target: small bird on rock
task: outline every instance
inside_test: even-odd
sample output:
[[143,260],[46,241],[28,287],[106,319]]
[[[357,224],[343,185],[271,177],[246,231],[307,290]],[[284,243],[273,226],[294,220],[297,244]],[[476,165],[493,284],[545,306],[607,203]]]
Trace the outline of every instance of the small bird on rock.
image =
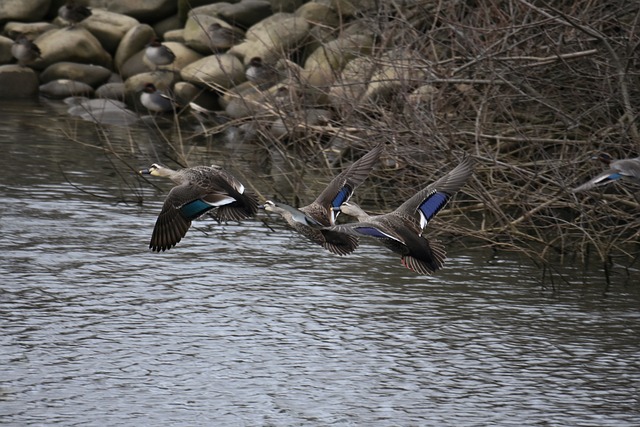
[[207,33],[212,50],[227,49],[244,40],[244,32],[238,28],[232,27],[226,27],[214,21],[207,29]]
[[144,55],[145,59],[156,67],[164,65],[168,65],[174,62],[176,57],[172,50],[167,46],[162,44],[159,39],[153,38],[150,42],[146,47]]
[[38,46],[33,42],[23,35],[19,35],[15,40],[11,48],[11,52],[13,56],[17,59],[18,63],[23,66],[36,60],[41,58],[41,52]]
[[64,20],[70,23],[70,27],[72,27],[76,24],[84,20],[93,14],[92,13],[91,10],[85,6],[77,3],[70,1],[58,9],[58,16]]
[[150,111],[157,113],[164,113],[173,111],[178,108],[174,100],[165,93],[157,88],[153,83],[146,83],[140,96],[140,101],[144,107],[145,107]]

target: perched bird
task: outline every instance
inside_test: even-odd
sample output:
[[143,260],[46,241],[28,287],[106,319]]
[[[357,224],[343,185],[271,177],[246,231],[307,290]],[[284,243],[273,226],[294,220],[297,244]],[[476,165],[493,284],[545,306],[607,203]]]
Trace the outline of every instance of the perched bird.
[[33,42],[23,35],[19,35],[15,40],[11,47],[11,51],[12,55],[16,58],[19,64],[23,66],[36,60],[41,58],[41,52],[38,46]]
[[158,113],[162,113],[174,111],[178,107],[175,101],[162,91],[156,88],[156,86],[152,83],[146,83],[140,96],[140,101],[144,107],[153,112]]
[[82,21],[92,15],[91,10],[85,6],[77,3],[70,1],[58,9],[58,16],[64,20],[70,23],[70,27],[72,27],[76,24]]
[[358,245],[358,240],[356,236],[341,233],[326,228],[335,224],[335,220],[340,211],[333,209],[348,201],[357,187],[364,181],[382,153],[385,144],[379,144],[369,152],[333,179],[317,198],[310,205],[297,209],[285,204],[267,200],[263,207],[267,211],[280,214],[289,226],[313,242],[338,255],[345,255],[354,251]]
[[607,170],[593,178],[587,182],[573,189],[572,192],[576,193],[598,187],[620,179],[640,184],[640,157],[629,159],[614,160],[608,153],[599,153],[591,158],[600,161],[606,165]]
[[401,255],[401,263],[414,272],[425,275],[431,274],[443,266],[446,255],[444,246],[438,242],[431,242],[421,235],[428,223],[446,204],[465,183],[473,173],[473,162],[468,156],[455,168],[447,174],[417,193],[392,212],[382,215],[370,216],[354,203],[344,203],[335,209],[357,218],[358,222],[338,225],[330,228],[331,230],[358,236],[369,236],[379,240],[392,251]]
[[279,75],[278,71],[273,66],[264,64],[262,58],[258,57],[251,58],[245,73],[247,80],[261,87],[265,87],[274,84],[278,81]]
[[172,180],[177,185],[171,189],[164,203],[155,225],[149,246],[152,250],[158,252],[167,250],[176,245],[184,237],[190,226],[192,221],[213,209],[217,208],[216,217],[221,220],[241,220],[254,216],[257,211],[258,204],[256,195],[245,189],[244,185],[228,172],[217,166],[197,166],[176,171],[158,164],[152,164],[150,168],[141,170],[139,174],[166,177]]
[[173,63],[176,57],[172,50],[167,46],[162,44],[159,39],[153,38],[147,46],[146,45],[144,56],[147,61],[152,64],[156,67]]
[[209,39],[212,50],[227,49],[244,40],[244,32],[238,28],[232,27],[226,27],[216,22],[214,22],[208,27],[206,32]]

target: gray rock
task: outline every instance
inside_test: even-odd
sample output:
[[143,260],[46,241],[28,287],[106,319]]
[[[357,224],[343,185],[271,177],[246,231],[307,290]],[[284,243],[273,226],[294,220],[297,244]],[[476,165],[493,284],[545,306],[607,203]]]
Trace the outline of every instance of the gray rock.
[[134,55],[144,49],[149,42],[155,35],[153,28],[146,24],[138,24],[128,30],[121,40],[115,54],[114,63],[116,70],[120,70],[126,61]]
[[12,64],[0,66],[0,98],[6,99],[25,98],[37,96],[38,92],[38,78],[35,72],[30,68]]
[[269,0],[270,6],[273,12],[293,12],[303,4],[305,0]]
[[125,84],[122,82],[111,82],[102,85],[96,89],[95,94],[96,97],[101,98],[120,100],[125,100]]
[[176,0],[89,0],[89,6],[96,8],[108,9],[109,11],[129,16],[144,22],[155,22],[177,13],[178,8]]
[[177,102],[182,105],[187,105],[192,102],[205,109],[210,110],[216,110],[220,109],[217,95],[202,89],[191,83],[185,82],[177,82],[174,87],[174,92]]
[[200,86],[210,86],[214,88],[219,88],[228,89],[246,80],[244,67],[242,63],[239,59],[232,55],[224,53],[208,56],[188,65],[182,69],[181,74],[182,79]]
[[103,48],[99,41],[86,29],[77,26],[73,28],[65,28],[48,32],[39,37],[35,42],[40,48],[43,58],[34,64],[35,68],[44,68],[52,64],[63,61],[94,64],[103,66],[111,69],[112,63],[111,57]]
[[110,53],[115,53],[121,40],[128,31],[140,23],[132,17],[99,9],[93,9],[90,17],[83,21],[84,27],[90,31],[101,43],[104,48]]
[[184,36],[184,30],[182,29],[175,29],[177,30],[173,30],[165,32],[163,37],[165,41],[177,42],[179,43],[186,44],[186,42]]
[[153,28],[155,32],[158,36],[164,40],[169,40],[166,35],[167,32],[182,29],[183,26],[177,14],[176,14],[154,24]]
[[97,123],[111,125],[129,126],[139,120],[139,116],[132,111],[128,110],[123,102],[110,99],[81,99],[76,102],[68,109],[68,113],[73,116],[79,117],[85,120]]
[[13,44],[13,40],[7,37],[0,36],[0,64],[8,64],[13,61],[13,56],[11,52],[11,48]]
[[261,57],[265,63],[271,63],[276,61],[283,53],[300,45],[308,35],[310,27],[305,19],[291,14],[280,13],[275,14],[253,26],[245,33],[246,41],[231,48],[228,53],[244,58],[245,64],[253,57]]
[[238,3],[224,2],[219,2],[195,8],[189,12],[189,17],[196,15],[206,16],[214,18],[218,18],[231,25],[247,28],[272,15],[271,7],[268,0],[244,0]]
[[307,59],[304,66],[304,80],[308,83],[315,86],[322,86],[330,84],[334,81],[336,75],[341,72],[346,63],[355,58],[364,55],[369,54],[373,46],[373,36],[366,34],[358,34],[339,38],[325,44],[314,51]]
[[34,40],[42,34],[53,29],[58,29],[58,27],[48,22],[22,23],[24,22],[8,22],[4,28],[4,33],[14,40],[19,35],[25,35],[30,40]]
[[40,82],[45,83],[55,80],[68,79],[85,83],[95,88],[108,80],[111,76],[111,70],[100,66],[68,62],[59,62],[48,67],[40,74]]
[[0,22],[13,21],[11,20],[28,22],[41,20],[45,16],[49,9],[52,0],[2,0],[0,3]]
[[296,10],[294,14],[307,20],[312,25],[321,25],[321,28],[331,27],[332,28],[336,28],[340,23],[340,17],[336,11],[325,4],[312,1],[302,5]]
[[65,79],[61,79],[52,81],[51,81],[40,86],[39,89],[41,94],[50,98],[63,99],[72,96],[92,96],[94,92],[94,89],[86,83]]
[[206,30],[213,22],[223,25],[227,25],[224,21],[208,15],[195,13],[190,15],[185,24],[183,35],[186,45],[192,49],[204,54],[210,54],[211,50],[209,38],[207,34]]

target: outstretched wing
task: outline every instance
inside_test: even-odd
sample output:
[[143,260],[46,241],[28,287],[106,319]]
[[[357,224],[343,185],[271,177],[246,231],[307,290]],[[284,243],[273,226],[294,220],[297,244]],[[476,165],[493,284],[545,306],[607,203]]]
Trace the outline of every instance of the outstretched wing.
[[326,212],[329,217],[329,223],[334,224],[335,220],[339,213],[339,209],[335,211],[330,208],[337,208],[345,202],[349,200],[355,190],[367,177],[383,151],[384,144],[380,143],[365,155],[350,166],[333,179],[315,200],[314,203],[322,207]]

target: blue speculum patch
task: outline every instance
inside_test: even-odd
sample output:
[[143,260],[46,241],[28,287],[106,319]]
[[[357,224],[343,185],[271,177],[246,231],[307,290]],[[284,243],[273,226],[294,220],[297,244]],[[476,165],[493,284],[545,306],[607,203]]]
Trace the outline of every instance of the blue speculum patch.
[[194,220],[213,208],[211,205],[199,199],[198,199],[181,206],[180,210],[186,219],[190,220]]
[[355,230],[361,234],[374,237],[381,238],[390,238],[390,236],[389,236],[378,229],[374,227],[355,227]]
[[344,186],[338,193],[332,202],[332,207],[336,208],[340,206],[346,201],[348,200],[350,195],[352,191],[350,187],[346,186]]
[[431,220],[442,208],[446,203],[449,199],[449,195],[445,193],[441,192],[436,192],[431,195],[424,201],[420,204],[418,208],[422,213],[427,221]]

